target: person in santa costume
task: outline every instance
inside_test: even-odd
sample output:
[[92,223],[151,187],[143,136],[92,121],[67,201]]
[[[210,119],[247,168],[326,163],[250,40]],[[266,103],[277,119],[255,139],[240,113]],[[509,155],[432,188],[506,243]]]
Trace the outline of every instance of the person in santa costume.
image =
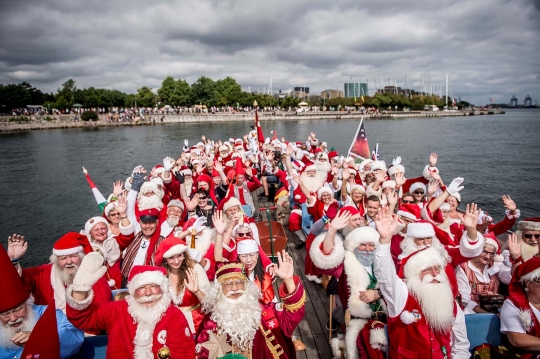
[[109,337],[106,354],[107,358],[133,358],[137,359],[160,358],[190,358],[194,356],[195,346],[192,332],[184,315],[176,306],[172,305],[172,297],[170,291],[170,285],[165,268],[144,265],[140,266],[134,266],[129,275],[127,287],[130,295],[124,300],[103,304],[99,304],[94,301],[93,284],[102,277],[106,270],[102,265],[103,259],[98,253],[90,253],[83,261],[79,272],[65,293],[68,302],[67,313],[68,319],[77,327],[83,330],[106,331]]
[[[374,274],[373,267],[375,248],[379,241],[379,235],[376,230],[370,227],[360,227],[352,230],[342,242],[340,238],[318,236],[311,246],[310,252],[313,263],[319,268],[321,274],[326,274],[338,278],[338,290],[340,301],[343,306],[345,320],[347,327],[344,343],[346,357],[351,359],[362,358],[384,358],[382,350],[386,345],[384,330],[384,323],[385,317],[382,298],[378,289],[377,279]],[[348,221],[347,216],[339,215],[329,225],[338,228],[346,225]],[[334,349],[343,346],[339,338],[335,338],[331,341],[335,357],[340,357],[339,353]],[[324,252],[324,248],[333,248],[328,252]]]
[[[6,359],[10,358],[20,359],[24,348],[30,344],[36,336],[40,336],[43,351],[34,354],[46,353],[45,347],[49,344],[42,341],[49,337],[38,330],[37,323],[43,324],[43,320],[48,320],[44,315],[48,307],[44,305],[36,305],[33,297],[22,281],[13,263],[11,257],[18,255],[19,246],[8,246],[8,251],[11,255],[7,254],[4,248],[0,245],[0,271],[2,275],[2,284],[6,294],[0,297],[0,358]],[[52,319],[55,325],[47,328],[51,331],[56,331],[56,352],[49,358],[67,358],[77,353],[84,340],[84,334],[70,323],[65,315],[61,310],[56,310],[52,305]],[[23,243],[25,238],[16,234],[8,238],[8,242]]]
[[154,265],[155,254],[158,246],[164,239],[159,230],[159,221],[160,211],[155,208],[150,208],[140,211],[139,212],[139,221],[140,231],[136,234],[135,238],[129,246],[124,250],[124,257],[121,266],[121,272],[124,279],[127,278],[133,266],[140,265]]
[[444,359],[448,358],[457,359],[470,358],[469,345],[463,312],[455,302],[451,284],[444,270],[447,260],[435,248],[427,247],[413,252],[403,259],[401,268],[398,275],[390,253],[390,240],[397,227],[397,216],[390,213],[387,207],[383,207],[377,217],[377,230],[380,235],[380,241],[375,253],[374,272],[379,284],[382,295],[386,303],[388,314],[388,349],[390,358],[401,359],[414,357],[421,358]]
[[161,223],[160,230],[160,235],[164,237],[168,237],[172,233],[173,233],[183,226],[185,222],[187,215],[185,208],[186,207],[182,201],[177,199],[173,199],[168,203],[167,210],[167,216],[166,220]]
[[244,266],[238,262],[224,263],[216,272],[217,281],[203,301],[203,311],[207,314],[203,325],[203,329],[197,339],[196,353],[198,358],[209,358],[209,344],[222,336],[226,335],[226,343],[220,346],[224,355],[229,352],[242,355],[247,358],[269,359],[274,358],[296,358],[296,353],[291,338],[293,332],[303,318],[305,311],[305,293],[299,277],[294,276],[294,268],[292,258],[284,251],[278,254],[278,266],[275,274],[283,280],[279,289],[280,303],[261,304],[259,301],[260,291],[246,276]]
[[227,228],[233,228],[240,223],[246,224],[250,227],[253,234],[253,238],[259,243],[259,234],[258,229],[255,222],[253,218],[249,216],[242,210],[241,203],[238,199],[234,197],[229,197],[223,205],[222,208],[225,218],[227,222]]
[[[8,239],[8,254],[19,272],[23,281],[33,296],[37,305],[53,305],[65,313],[66,307],[66,297],[65,293],[66,289],[73,281],[78,271],[82,260],[87,254],[92,252],[92,248],[86,236],[75,232],[69,232],[55,242],[50,259],[51,263],[29,268],[21,268],[19,262],[26,252],[28,247],[28,244],[23,236],[14,236]],[[100,278],[100,280],[95,282],[94,289],[96,303],[106,303],[112,301],[112,294],[108,283],[105,278]]]
[[499,250],[499,245],[496,239],[491,237],[486,236],[483,250],[480,256],[474,258],[456,267],[455,270],[461,302],[461,306],[465,314],[482,313],[486,313],[486,311],[480,307],[480,297],[486,295],[498,295],[500,283],[509,284],[512,276],[511,272],[511,268],[502,264],[503,257],[497,254]]
[[406,203],[401,205],[396,213],[398,217],[397,218],[398,223],[397,226],[397,233],[392,236],[391,245],[391,254],[397,267],[399,261],[398,258],[402,251],[401,246],[402,241],[406,238],[407,234],[407,228],[409,224],[419,221],[421,218],[421,209],[413,203]]
[[539,255],[540,229],[540,217],[532,217],[530,218],[526,218],[518,223],[518,229],[516,232],[517,237],[520,242],[522,257],[520,259],[522,262],[527,261],[533,257]]
[[253,200],[252,193],[262,185],[254,172],[253,168],[244,168],[241,159],[237,159],[235,164],[234,177],[235,183],[229,185],[229,189],[225,201],[233,197],[239,200],[242,205],[248,205],[254,214],[256,210]]
[[308,213],[313,216],[313,221],[318,221],[325,213],[331,203],[337,201],[333,197],[333,193],[331,188],[327,186],[322,186],[317,192],[317,196],[316,200],[312,202],[308,200]]
[[228,189],[227,178],[224,172],[224,168],[221,162],[216,161],[213,168],[212,173],[212,180],[213,184],[211,187],[214,194],[215,200],[216,205],[220,203],[225,197],[227,193]]
[[517,267],[513,274],[509,289],[509,295],[505,301],[501,310],[500,316],[501,320],[501,332],[505,334],[508,340],[518,354],[524,359],[532,359],[540,357],[540,258],[535,256]]
[[351,178],[350,174],[348,170],[343,170],[343,178],[347,185],[341,187],[341,201],[344,206],[353,206],[357,208],[361,216],[364,216],[366,212],[365,207],[365,189],[362,185],[350,182],[348,178]]
[[190,326],[191,331],[196,335],[199,331],[203,318],[201,306],[201,302],[207,292],[208,292],[210,283],[207,277],[205,270],[191,258],[188,245],[182,240],[175,237],[170,237],[163,241],[158,248],[156,256],[156,265],[161,266],[166,269],[170,284],[170,290],[173,302],[184,314]]

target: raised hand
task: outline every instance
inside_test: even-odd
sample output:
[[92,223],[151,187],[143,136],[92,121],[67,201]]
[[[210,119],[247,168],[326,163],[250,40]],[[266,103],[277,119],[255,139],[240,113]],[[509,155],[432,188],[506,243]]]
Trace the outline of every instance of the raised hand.
[[465,178],[457,177],[447,186],[447,192],[451,195],[460,191],[465,187],[463,186],[459,186],[463,183],[464,179]]
[[515,233],[512,233],[508,234],[508,247],[511,258],[515,260],[521,257],[522,253],[521,252],[521,246],[516,234]]
[[395,203],[396,205],[398,200],[398,196],[397,192],[393,191],[395,192],[390,193],[387,197],[388,204],[391,206],[395,206]]
[[432,196],[437,190],[439,187],[439,181],[434,179],[432,180],[430,180],[429,183],[427,191],[428,192],[428,196]]
[[316,140],[316,134],[314,132],[310,132],[310,135],[313,140]]
[[120,217],[125,217],[123,216],[126,212],[127,206],[127,201],[126,197],[122,196],[119,196],[117,200],[117,204],[115,206],[120,215]]
[[275,275],[284,280],[292,279],[294,275],[294,267],[292,257],[284,250],[281,252],[277,252],[278,262],[278,267],[274,269]]
[[343,181],[347,181],[348,180],[350,176],[350,172],[348,168],[344,168],[342,171],[342,175]]
[[122,181],[115,181],[113,184],[113,194],[116,198],[117,197],[122,193],[123,183]]
[[398,219],[397,215],[393,214],[390,210],[388,206],[381,206],[378,210],[375,220],[376,228],[380,236],[380,244],[386,244],[390,242],[392,237],[397,229]]
[[295,182],[299,184],[301,183],[300,176],[298,174],[294,174],[293,173],[292,178]]
[[188,268],[186,271],[186,279],[184,279],[184,285],[190,292],[195,293],[199,292],[198,279],[198,275],[197,271],[193,270],[192,268]]
[[433,152],[430,154],[429,161],[431,167],[432,167],[436,166],[437,162],[438,156],[435,152]]
[[223,170],[223,164],[222,166],[221,162],[216,162],[213,167],[217,172],[222,172]]
[[386,173],[383,171],[378,171],[376,175],[376,182],[381,183],[385,181],[387,177]]
[[476,228],[479,215],[480,215],[481,209],[477,209],[477,205],[474,203],[470,203],[472,204],[467,204],[466,208],[465,215],[458,213],[459,218],[466,228]]
[[168,156],[163,159],[163,164],[165,171],[170,171],[172,168],[174,164],[174,159]]
[[217,232],[223,234],[225,230],[227,225],[226,221],[223,217],[223,215],[222,211],[215,211],[212,217],[212,221]]
[[401,186],[405,184],[406,180],[404,173],[400,172],[396,172],[394,180],[395,180],[396,184],[396,185]]
[[348,223],[348,222],[352,215],[349,211],[343,211],[337,215],[331,222],[330,225],[333,229],[337,231],[342,229],[346,227]]
[[201,138],[203,141],[203,142],[206,141],[206,136],[204,135],[202,135]]
[[440,175],[440,174],[434,171],[430,173],[432,178],[432,179],[440,181],[442,185],[442,181]]
[[517,207],[515,203],[511,198],[509,195],[503,195],[502,198],[505,208],[507,208],[509,211],[514,212],[516,211]]
[[29,244],[25,241],[25,237],[21,235],[14,234],[8,237],[8,246],[7,253],[10,259],[19,259],[23,257],[26,252]]

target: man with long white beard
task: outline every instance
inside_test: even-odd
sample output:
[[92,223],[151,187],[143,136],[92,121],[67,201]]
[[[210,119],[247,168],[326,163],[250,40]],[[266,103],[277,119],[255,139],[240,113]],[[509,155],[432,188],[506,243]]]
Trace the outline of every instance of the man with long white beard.
[[516,232],[517,237],[520,242],[522,258],[518,258],[517,262],[521,261],[524,262],[535,256],[539,257],[540,227],[540,217],[534,217],[530,218],[526,218],[518,223],[518,229]]
[[331,169],[331,165],[328,158],[328,154],[325,152],[321,152],[316,155],[315,163],[314,161],[314,163],[316,167],[319,174],[325,178],[327,178],[328,173]]
[[[53,252],[50,258],[51,263],[29,268],[21,269],[19,262],[26,252],[28,248],[28,244],[25,240],[24,236],[15,235],[8,237],[8,254],[13,263],[20,274],[23,281],[32,294],[37,305],[53,305],[65,313],[66,307],[65,289],[72,283],[86,252],[91,252],[92,250],[86,236],[75,232],[69,232],[54,243]],[[112,299],[111,291],[105,278],[102,278],[94,284],[96,302],[101,303],[110,302]]]
[[160,358],[193,358],[195,350],[195,345],[193,337],[185,317],[179,309],[172,304],[172,299],[169,289],[170,285],[165,268],[149,266],[134,266],[129,275],[128,286],[129,296],[124,300],[100,305],[94,302],[92,286],[105,272],[106,268],[102,266],[103,258],[97,253],[90,253],[83,261],[79,272],[66,292],[68,304],[67,315],[70,321],[77,327],[84,330],[103,331],[107,332],[109,338],[106,354],[107,358],[125,358],[129,357],[137,359]]
[[[275,270],[276,275],[284,280],[279,289],[279,295],[283,302],[264,304],[259,303],[260,292],[253,282],[249,281],[245,273],[244,266],[239,262],[230,262],[223,265],[216,272],[217,281],[203,301],[203,310],[207,315],[203,324],[203,328],[197,339],[196,353],[198,358],[214,358],[223,356],[229,352],[242,355],[247,358],[267,359],[274,358],[290,359],[296,357],[295,350],[291,338],[293,332],[304,316],[305,293],[299,277],[294,276],[294,268],[292,258],[284,251],[278,254],[278,266]],[[214,343],[218,344],[217,350]]]
[[164,237],[168,237],[171,233],[175,232],[177,228],[181,228],[184,223],[186,217],[185,212],[185,206],[183,202],[179,200],[175,199],[169,202],[167,208],[167,217],[165,221],[161,224],[160,231],[160,235]]
[[[47,307],[34,304],[34,299],[26,288],[4,248],[0,245],[0,273],[2,273],[2,289],[4,289],[6,294],[0,297],[0,358],[5,359],[12,358],[19,359],[25,345],[28,341],[37,322],[41,318]],[[56,310],[56,318],[60,351],[58,356],[63,359],[75,354],[79,349],[83,342],[84,337],[83,332],[74,327],[67,319],[62,311]],[[44,340],[47,338],[40,338]]]
[[[342,345],[345,349],[346,357],[350,359],[366,358],[383,358],[382,348],[387,344],[385,339],[384,328],[385,315],[383,309],[382,298],[378,289],[378,283],[373,271],[374,254],[375,248],[379,241],[379,235],[376,230],[370,227],[360,227],[353,230],[345,237],[345,241],[332,237],[324,238],[327,246],[331,246],[332,250],[327,253],[322,250],[321,236],[312,244],[310,252],[313,263],[319,268],[321,274],[325,274],[338,278],[338,290],[339,298],[345,312],[345,322],[347,326],[345,340],[336,338],[332,339],[332,345],[334,357],[341,358],[338,348]],[[345,222],[346,218],[339,216],[332,221],[334,226]]]
[[425,247],[412,253],[402,261],[402,266],[398,276],[390,252],[391,238],[397,227],[397,215],[393,215],[386,208],[377,215],[377,230],[380,235],[380,243],[375,251],[374,273],[379,282],[380,289],[387,306],[388,316],[389,357],[395,359],[403,359],[412,357],[438,359],[461,359],[470,358],[469,345],[463,313],[455,301],[452,288],[444,269],[448,261],[435,248]]

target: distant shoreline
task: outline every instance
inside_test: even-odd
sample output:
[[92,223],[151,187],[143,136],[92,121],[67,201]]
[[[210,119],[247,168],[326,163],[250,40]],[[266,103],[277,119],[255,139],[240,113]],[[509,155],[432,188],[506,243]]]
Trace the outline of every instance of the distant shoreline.
[[[71,120],[72,115],[57,115],[51,116],[54,120],[48,121],[32,116],[30,121],[7,121],[18,117],[10,116],[0,117],[0,133],[55,129],[66,129],[108,127],[141,126],[186,123],[206,123],[254,121],[254,114],[248,113],[226,114],[219,113],[215,114],[196,114],[174,115],[153,114],[145,115],[143,121],[135,122],[110,122],[105,115],[100,115],[100,120],[95,122],[75,121]],[[393,118],[397,119],[408,118],[446,117],[480,115],[504,114],[504,111],[491,109],[482,111],[435,111],[388,112],[375,115],[341,112],[313,112],[294,114],[284,114],[259,113],[260,122],[275,121],[323,120],[374,119],[372,120]]]

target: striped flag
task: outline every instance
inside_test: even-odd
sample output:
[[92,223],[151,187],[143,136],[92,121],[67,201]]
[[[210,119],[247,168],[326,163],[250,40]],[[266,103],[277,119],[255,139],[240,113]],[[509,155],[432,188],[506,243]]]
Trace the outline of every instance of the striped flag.
[[88,183],[91,189],[95,199],[99,207],[101,212],[103,212],[104,208],[106,207],[108,203],[104,196],[101,193],[97,188],[84,167],[83,168],[84,172]]
[[370,157],[369,144],[366,135],[365,128],[363,122],[363,117],[361,120],[354,139],[349,150],[349,155],[352,156],[363,159],[366,159]]

